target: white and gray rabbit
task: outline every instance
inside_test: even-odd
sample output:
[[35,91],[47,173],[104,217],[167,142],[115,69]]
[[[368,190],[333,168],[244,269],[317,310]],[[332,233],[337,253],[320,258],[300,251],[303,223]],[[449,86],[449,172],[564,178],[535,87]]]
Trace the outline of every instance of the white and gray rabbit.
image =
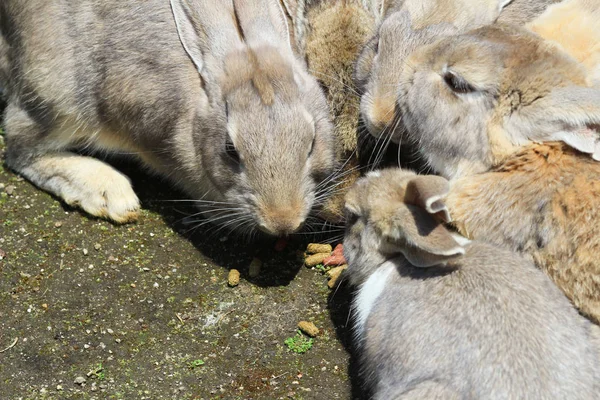
[[39,187],[92,214],[123,223],[136,218],[139,202],[128,179],[103,161],[71,152],[74,147],[136,156],[144,166],[185,190],[214,222],[231,229],[259,229],[278,236],[298,230],[312,208],[318,183],[334,169],[333,133],[324,95],[316,80],[309,75],[303,62],[293,55],[285,16],[277,0],[150,0],[139,2],[108,0],[45,0],[3,0],[0,4],[0,63],[9,59],[9,66],[0,70],[1,87],[5,85],[8,106],[5,113],[7,165]]
[[373,391],[375,399],[463,399],[589,399],[597,399],[600,392],[600,370],[598,328],[577,313],[567,299],[546,275],[516,253],[479,241],[470,241],[448,230],[441,222],[450,220],[444,201],[450,187],[445,179],[437,176],[418,176],[410,172],[395,169],[375,172],[360,180],[348,194],[346,206],[349,218],[343,250],[349,263],[347,277],[359,289],[353,305],[356,335],[360,342],[362,378]]

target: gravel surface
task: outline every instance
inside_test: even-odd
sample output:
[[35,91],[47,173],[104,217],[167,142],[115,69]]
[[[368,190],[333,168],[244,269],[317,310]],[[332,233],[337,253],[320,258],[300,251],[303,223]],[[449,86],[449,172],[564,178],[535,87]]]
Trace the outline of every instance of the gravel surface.
[[[274,251],[275,239],[263,238],[248,244],[239,238],[214,234],[215,228],[191,230],[183,218],[194,211],[183,203],[169,201],[186,198],[158,179],[143,175],[135,165],[117,162],[117,166],[131,177],[143,207],[138,223],[118,226],[89,216],[64,204],[0,166],[0,360],[0,391],[2,399],[344,399],[361,397],[353,376],[355,368],[347,348],[349,290],[343,285],[334,292],[327,287],[327,277],[316,270],[304,267],[303,249],[316,238],[304,234],[293,237],[283,252]],[[304,354],[292,353],[283,342],[297,333],[298,321],[311,321],[320,329],[312,347]],[[239,270],[242,276],[237,287],[228,286],[229,269]],[[4,150],[4,140],[0,134],[0,156]]]

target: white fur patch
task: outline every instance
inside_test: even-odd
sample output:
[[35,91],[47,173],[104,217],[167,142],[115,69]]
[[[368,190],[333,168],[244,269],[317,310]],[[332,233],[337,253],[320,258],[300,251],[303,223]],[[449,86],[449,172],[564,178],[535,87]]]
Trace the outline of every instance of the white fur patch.
[[362,284],[354,301],[354,307],[357,312],[356,324],[355,328],[358,335],[362,336],[367,318],[370,314],[375,302],[384,290],[389,276],[394,269],[394,265],[390,263],[385,263],[374,272],[364,284]]
[[[464,247],[465,246],[471,243],[471,240],[457,233],[454,233],[453,231],[452,236],[453,238],[459,245]],[[464,251],[463,249],[463,253],[464,255]]]

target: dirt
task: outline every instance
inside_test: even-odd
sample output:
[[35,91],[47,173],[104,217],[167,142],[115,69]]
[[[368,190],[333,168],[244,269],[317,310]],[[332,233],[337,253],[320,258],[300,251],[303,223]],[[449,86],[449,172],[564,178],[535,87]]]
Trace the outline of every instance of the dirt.
[[[251,241],[219,233],[209,226],[192,231],[183,218],[195,211],[184,202],[171,202],[186,198],[159,179],[142,174],[135,164],[116,162],[117,166],[131,176],[143,207],[138,223],[117,226],[69,207],[0,166],[0,352],[0,379],[1,399],[345,399],[362,397],[353,377],[354,365],[347,346],[352,333],[347,326],[349,289],[343,286],[335,292],[327,288],[327,276],[303,266],[302,251],[309,241],[327,241],[331,238],[296,234],[282,252],[274,251],[275,239],[261,238]],[[291,353],[283,341],[295,335],[299,320],[313,321],[321,330],[310,350],[303,354]],[[232,288],[226,283],[231,268],[241,271],[241,284]],[[250,279],[248,268],[254,256],[263,262],[259,275]],[[0,134],[0,156],[3,160],[4,142]]]

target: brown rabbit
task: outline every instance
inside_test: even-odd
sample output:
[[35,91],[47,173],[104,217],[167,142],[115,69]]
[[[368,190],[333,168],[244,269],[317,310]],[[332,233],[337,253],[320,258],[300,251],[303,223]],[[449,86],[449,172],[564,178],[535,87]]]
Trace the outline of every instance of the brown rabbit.
[[[597,130],[600,125],[600,89],[593,87],[593,63],[585,64],[573,56],[587,52],[574,52],[554,41],[549,41],[522,28],[505,25],[485,27],[463,35],[447,38],[413,53],[403,74],[398,104],[407,136],[434,170],[452,180],[452,190],[446,202],[460,232],[471,238],[487,240],[527,254],[549,275],[583,313],[596,322],[600,322],[600,225],[596,222],[600,211],[600,138]],[[598,44],[592,41],[585,43],[592,55]],[[576,27],[581,21],[571,18],[568,22]],[[595,38],[592,31],[587,38]]]
[[334,125],[334,134],[336,141],[336,159],[340,169],[337,175],[328,185],[318,199],[324,203],[319,215],[331,222],[341,222],[343,218],[344,193],[359,176],[359,154],[361,150],[358,145],[360,98],[354,85],[353,74],[355,60],[368,39],[372,36],[374,28],[374,18],[363,0],[282,0],[290,21],[291,30],[299,53],[305,57],[309,70],[325,89],[330,112]]
[[526,22],[538,15],[557,0],[384,0],[379,0],[378,17],[381,21],[373,37],[364,48],[356,64],[356,79],[358,88],[362,94],[361,107],[361,114],[371,134],[376,137],[385,136],[396,142],[401,142],[403,130],[397,125],[398,111],[395,106],[402,72],[406,67],[406,60],[413,51],[421,46],[433,43],[442,37],[462,33],[500,20],[517,24]]
[[519,254],[483,241],[469,240],[448,230],[443,223],[450,219],[444,199],[449,189],[448,181],[438,176],[420,176],[408,171],[389,169],[375,172],[358,181],[347,195],[348,224],[344,241],[344,252],[348,261],[347,278],[358,289],[353,302],[354,326],[359,345],[362,377],[373,390],[374,398],[383,400],[516,399],[550,400],[555,399],[597,399],[600,388],[600,364],[597,327],[580,315],[547,276]]

